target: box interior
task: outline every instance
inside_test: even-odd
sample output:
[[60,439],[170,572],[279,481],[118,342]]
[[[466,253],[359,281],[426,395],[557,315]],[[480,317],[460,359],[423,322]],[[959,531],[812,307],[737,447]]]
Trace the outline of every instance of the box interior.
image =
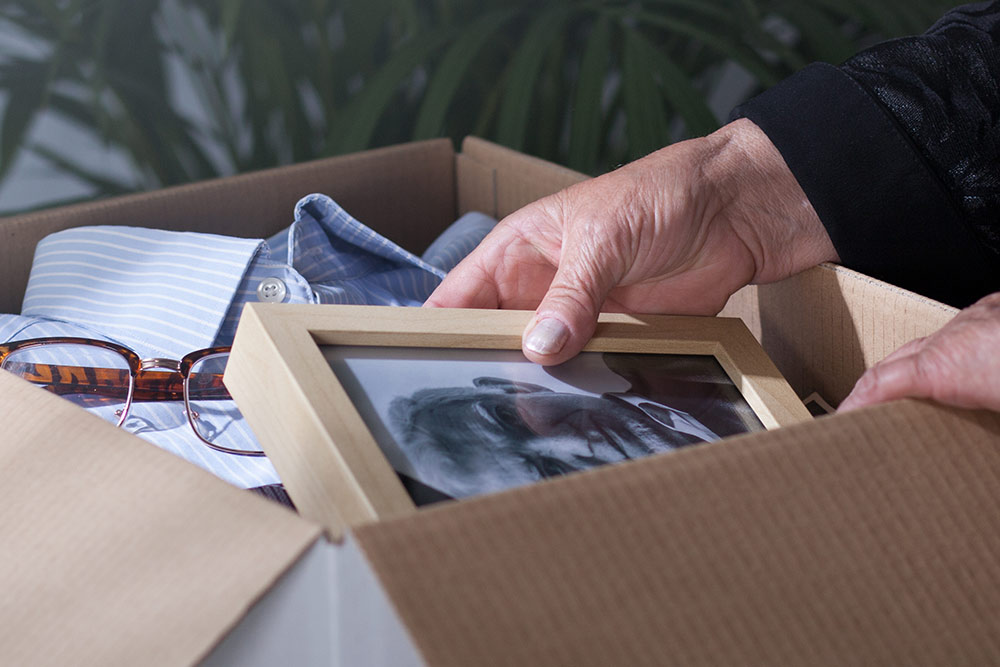
[[863,372],[906,342],[933,333],[959,312],[951,307],[836,265],[824,264],[775,284],[749,286],[734,294],[720,315],[742,318],[801,398],[816,392],[834,406],[844,399]]

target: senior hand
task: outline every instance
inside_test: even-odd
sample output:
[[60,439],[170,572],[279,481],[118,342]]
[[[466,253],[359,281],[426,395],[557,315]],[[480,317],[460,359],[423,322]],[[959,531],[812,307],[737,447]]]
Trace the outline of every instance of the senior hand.
[[1000,345],[1000,292],[984,298],[960,312],[956,317],[934,334],[908,343],[868,370],[860,379],[852,392],[840,405],[839,411],[848,411],[864,406],[906,397],[929,398],[941,403],[964,408],[1000,410],[1000,357],[996,354]]
[[427,302],[427,306],[536,309],[522,339],[525,356],[542,364],[559,364],[579,352],[593,334],[598,314],[603,309],[639,313],[716,314],[734,291],[748,283],[775,281],[837,256],[826,231],[777,150],[757,126],[743,118],[708,136],[671,145],[633,163],[535,202],[505,218],[463,262],[453,269]]

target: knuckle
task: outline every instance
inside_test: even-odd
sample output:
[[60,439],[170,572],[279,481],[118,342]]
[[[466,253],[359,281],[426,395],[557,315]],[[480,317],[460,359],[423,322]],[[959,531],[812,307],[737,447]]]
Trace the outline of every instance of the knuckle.
[[870,368],[860,377],[855,386],[854,390],[857,394],[865,396],[873,395],[877,394],[877,390],[880,384],[880,376],[882,372],[883,365],[879,363]]
[[594,300],[585,292],[578,288],[571,287],[567,285],[553,285],[546,296],[544,306],[539,310],[556,310],[573,315],[574,325],[576,320],[596,318],[599,307],[599,303]]
[[939,355],[932,352],[921,352],[914,355],[912,367],[912,375],[915,383],[928,388],[932,387],[940,380],[944,366]]
[[972,307],[982,306],[988,309],[996,311],[1000,311],[1000,292],[995,292],[985,296],[975,303]]

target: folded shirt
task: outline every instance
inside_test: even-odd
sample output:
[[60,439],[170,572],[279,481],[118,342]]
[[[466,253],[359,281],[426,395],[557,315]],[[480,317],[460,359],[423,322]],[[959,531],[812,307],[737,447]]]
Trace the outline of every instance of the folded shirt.
[[[118,226],[72,228],[49,235],[38,243],[20,315],[0,314],[0,342],[48,336],[74,336],[109,340],[133,349],[141,358],[179,358],[196,349],[231,344],[243,305],[252,301],[419,306],[449,270],[474,248],[496,222],[481,213],[467,213],[444,232],[419,258],[354,219],[331,198],[314,193],[297,202],[291,226],[266,240]],[[249,487],[277,483],[279,478],[267,459],[226,454],[209,448],[193,434],[179,402],[143,403],[133,404],[125,428],[238,486]],[[249,428],[242,424],[225,436],[255,443]]]

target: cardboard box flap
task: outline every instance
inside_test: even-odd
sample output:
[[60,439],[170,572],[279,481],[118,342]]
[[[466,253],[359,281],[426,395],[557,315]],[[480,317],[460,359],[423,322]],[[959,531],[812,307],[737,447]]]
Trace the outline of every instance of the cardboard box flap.
[[720,315],[742,318],[800,397],[816,392],[835,405],[844,399],[864,371],[908,341],[933,333],[955,316],[957,309],[834,264],[824,264],[777,283],[746,287],[733,296]]
[[419,254],[455,218],[454,149],[449,139],[439,139],[390,147],[159,190],[153,192],[117,197],[0,219],[0,262],[7,287],[0,295],[0,313],[19,312],[36,243],[46,235],[70,227],[89,225],[125,225],[185,231],[198,231],[262,239],[291,223],[296,202],[304,196],[317,191],[335,198],[353,216],[405,248]]
[[1000,415],[952,411],[922,403],[902,402],[601,469],[497,495],[443,505],[408,517],[362,527],[355,534],[429,665],[492,664],[638,665],[803,664],[987,664],[1000,655],[996,602],[1000,597]]
[[277,504],[226,484],[205,472],[7,373],[0,372],[0,403],[17,408],[5,410],[0,443],[0,521],[3,537],[0,561],[4,587],[0,609],[0,665],[189,665],[200,659],[318,536],[320,531]]

